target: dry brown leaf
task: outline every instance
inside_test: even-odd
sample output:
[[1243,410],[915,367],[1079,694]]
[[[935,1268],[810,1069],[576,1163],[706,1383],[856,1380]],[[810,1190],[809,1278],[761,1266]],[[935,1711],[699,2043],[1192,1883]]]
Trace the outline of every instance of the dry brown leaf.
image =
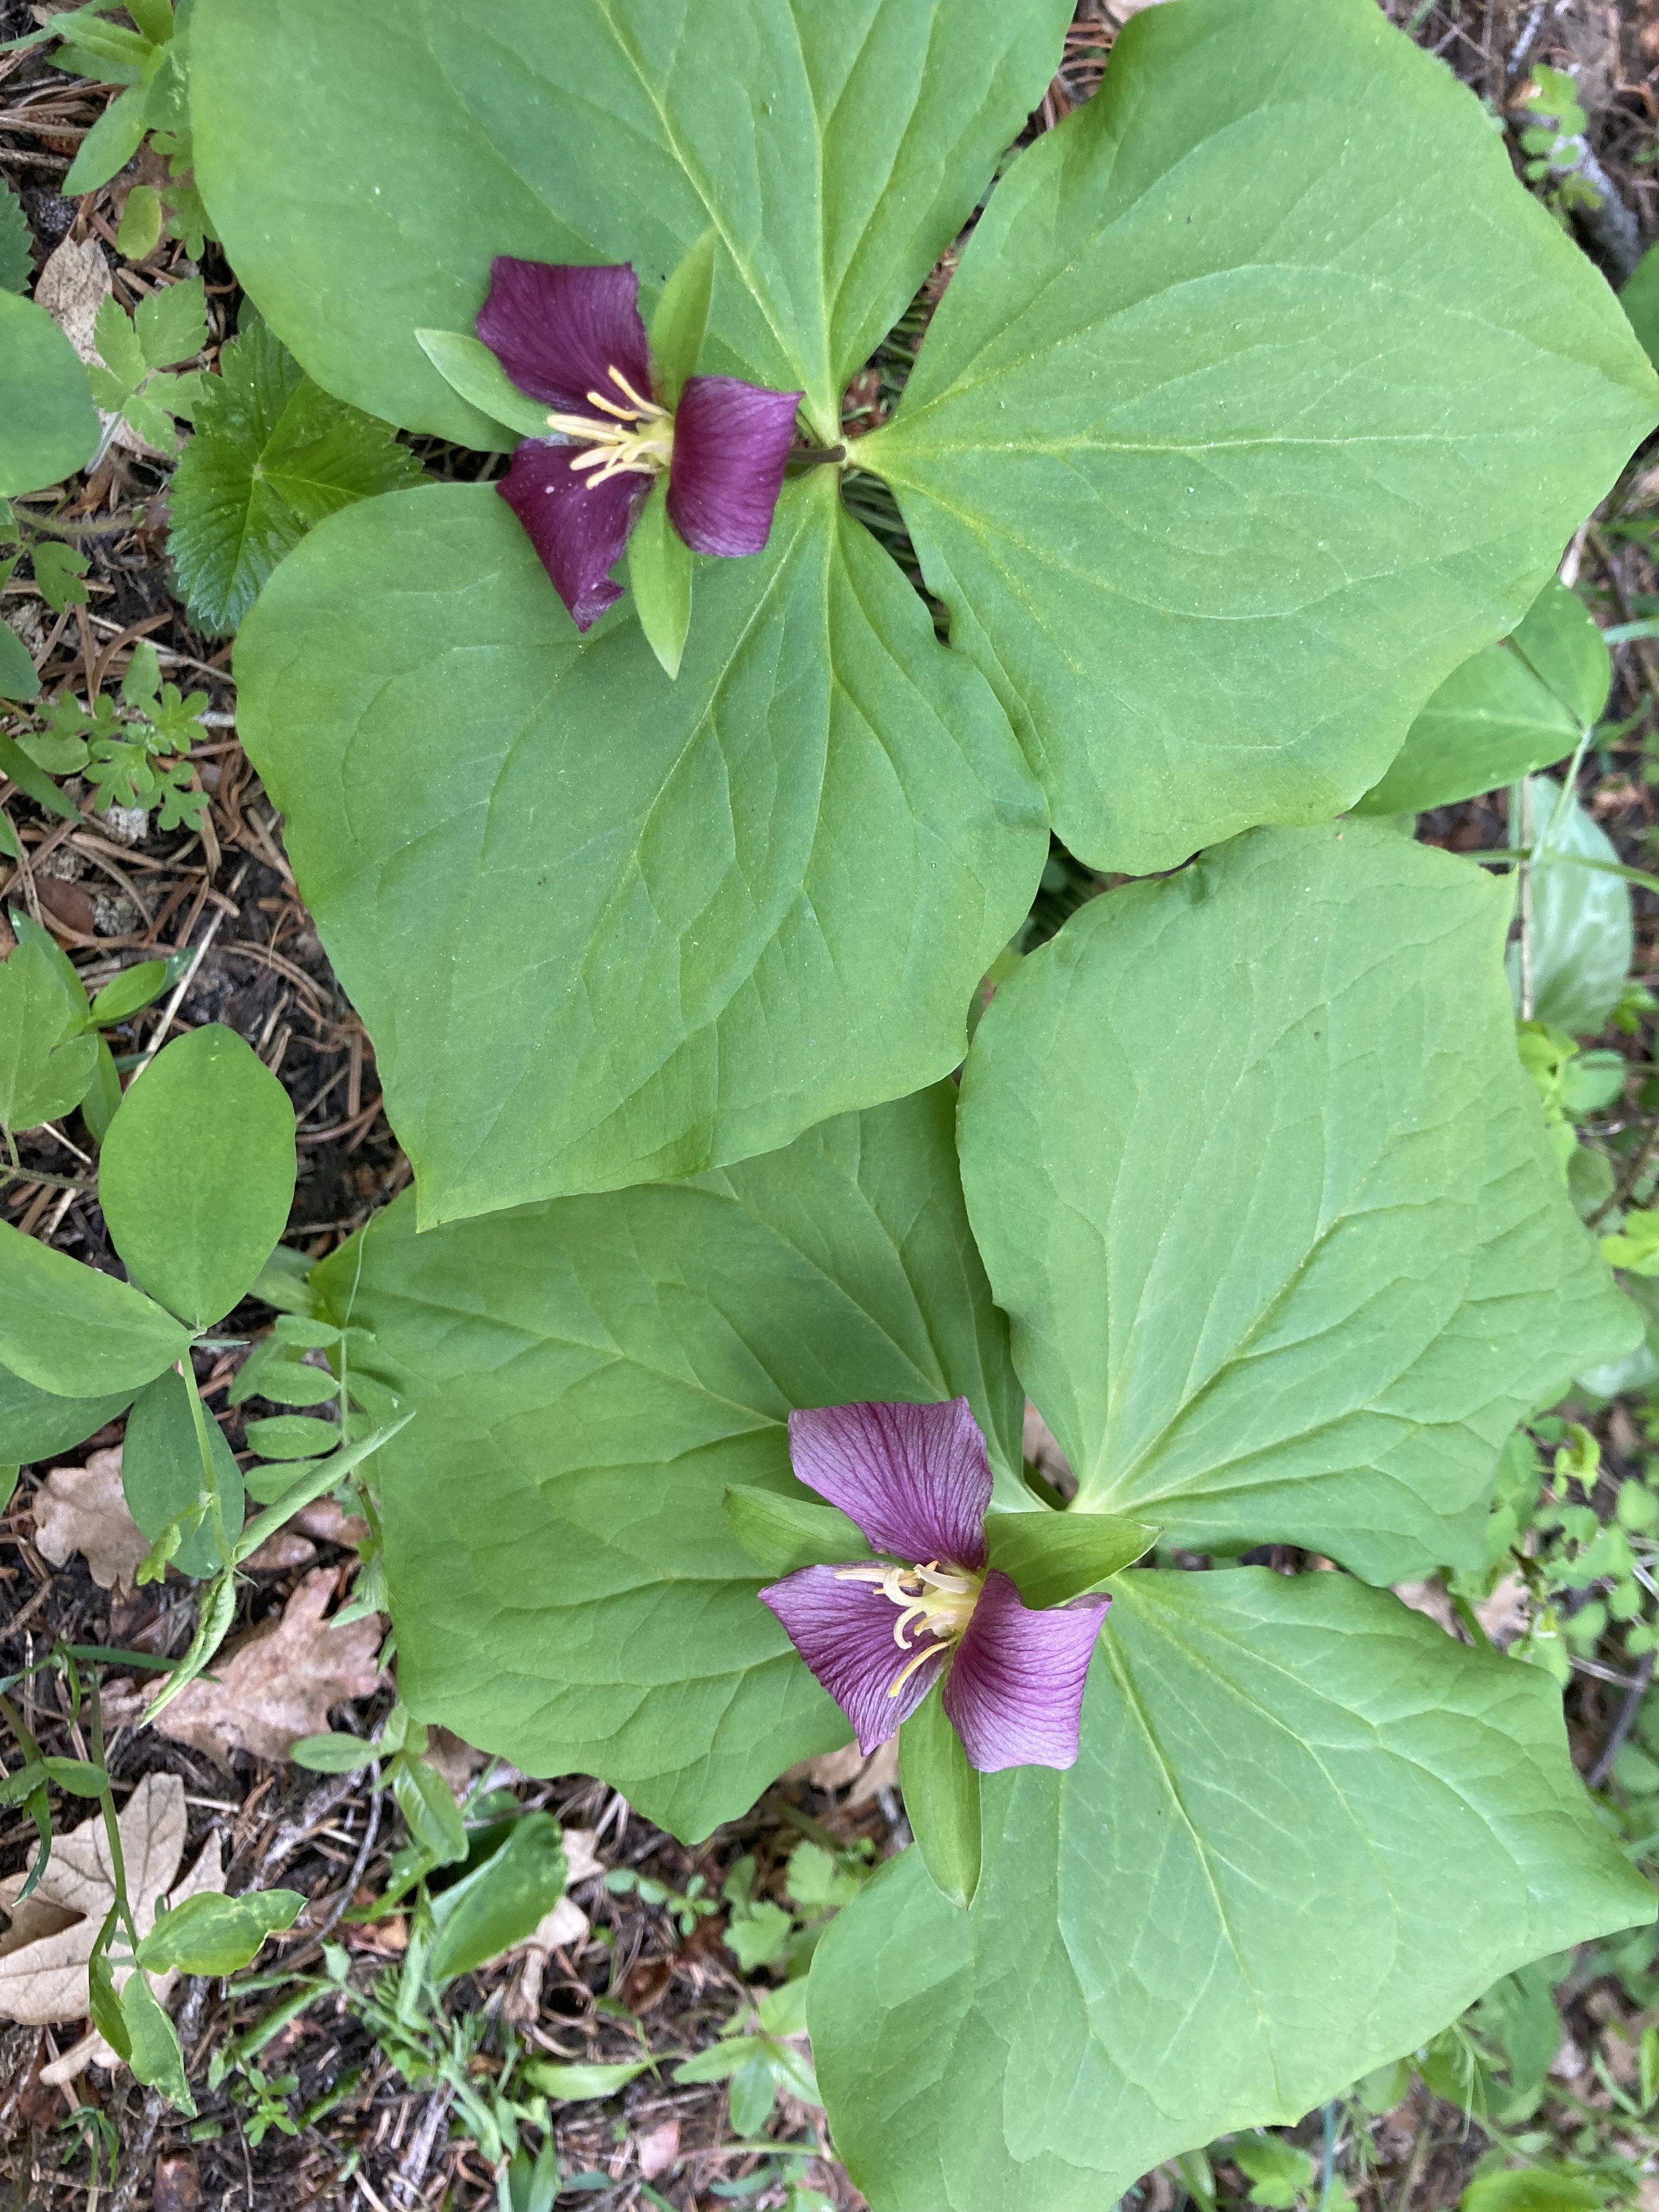
[[562,1832],[567,1863],[567,1882],[571,1887],[603,1875],[606,1869],[597,1854],[597,1830],[567,1828]]
[[317,1558],[316,1547],[305,1537],[287,1528],[275,1531],[242,1563],[246,1570],[255,1572],[279,1571],[309,1564]]
[[[568,1894],[544,1916],[530,1937],[497,1957],[520,1956],[522,1960],[518,1978],[507,1992],[503,2007],[506,2016],[516,2024],[527,2025],[538,2017],[547,1965],[552,1951],[585,1943],[592,1929],[588,1917]],[[569,1880],[580,1879],[573,1857]],[[565,1832],[568,1857],[573,1832]]]
[[54,1566],[63,1566],[74,1551],[83,1554],[97,1587],[131,1594],[137,1569],[150,1547],[127,1510],[121,1483],[121,1449],[118,1446],[92,1453],[84,1467],[52,1467],[33,1504],[37,1546],[44,1558]]
[[[27,2024],[52,2024],[84,2018],[88,2009],[88,1961],[114,1897],[113,1876],[101,1811],[94,1813],[76,1828],[55,1839],[48,1865],[34,1893],[19,1907],[16,1901],[27,1877],[22,1872],[0,1880],[0,1905],[11,1917],[0,1944],[0,2015]],[[165,1896],[171,1908],[201,1891],[223,1891],[224,1879],[216,1836],[205,1845],[188,1875],[176,1881],[187,1832],[184,1785],[175,1775],[151,1774],[141,1782],[118,1817],[130,1904],[140,1938],[154,1925],[159,1901]],[[70,2078],[91,2060],[112,2067],[115,2054],[93,2033],[41,2073],[54,2084]],[[157,1994],[164,2000],[177,1977],[173,1972],[154,1978]],[[118,1988],[131,1969],[117,1964],[112,1970]]]
[[155,1725],[162,1732],[196,1748],[228,1770],[233,1753],[241,1750],[263,1759],[284,1759],[296,1740],[328,1730],[332,1707],[371,1694],[379,1680],[378,1656],[384,1627],[378,1613],[337,1626],[325,1616],[337,1579],[335,1569],[318,1568],[306,1576],[289,1601],[280,1621],[260,1623],[231,1653],[213,1662],[214,1679],[192,1681],[159,1717]]
[[1456,1638],[1458,1634],[1456,1614],[1449,1594],[1437,1578],[1425,1581],[1409,1582],[1393,1586],[1394,1593],[1406,1606],[1433,1620],[1448,1634]]
[[666,2172],[677,2163],[679,2155],[680,2124],[678,2119],[672,2118],[635,2137],[635,2151],[640,2173],[644,2179],[652,2180]]
[[854,1742],[833,1752],[811,1758],[789,1769],[784,1778],[799,1778],[824,1791],[835,1792],[851,1786],[844,1809],[854,1809],[876,1797],[882,1790],[898,1786],[898,1745],[896,1738],[879,1747],[866,1759]]
[[464,1799],[476,1772],[483,1765],[487,1755],[471,1746],[453,1732],[441,1726],[431,1729],[424,1756],[441,1775],[459,1803]]
[[[110,267],[97,240],[65,238],[44,264],[35,287],[34,298],[58,323],[81,359],[88,364],[105,366],[95,343],[94,326],[98,310],[112,283]],[[130,452],[149,455],[156,451],[125,422],[100,409],[99,417],[106,432],[114,425],[112,442]]]
[[356,1548],[369,1534],[368,1522],[360,1516],[348,1515],[334,1498],[322,1498],[299,1510],[290,1525],[305,1535],[348,1548]]

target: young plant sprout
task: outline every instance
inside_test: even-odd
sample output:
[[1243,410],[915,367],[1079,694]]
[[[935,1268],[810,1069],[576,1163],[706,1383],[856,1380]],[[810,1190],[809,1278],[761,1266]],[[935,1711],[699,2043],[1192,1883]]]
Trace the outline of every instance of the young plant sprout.
[[586,631],[621,595],[608,573],[621,556],[654,477],[667,474],[667,513],[676,532],[695,551],[725,556],[747,556],[766,545],[802,393],[767,390],[725,375],[690,376],[672,412],[658,399],[633,265],[576,266],[497,257],[493,261],[490,291],[477,319],[477,332],[520,390],[550,404],[548,437],[522,441],[499,489],[520,520],[579,630]]
[[799,1479],[849,1515],[887,1563],[801,1568],[760,1592],[814,1674],[846,1712],[866,1755],[895,1735],[942,1674],[944,1707],[975,1768],[988,1772],[1028,1764],[1068,1769],[1078,1759],[1079,1713],[1091,1656],[1109,1598],[1091,1595],[1045,1611],[1025,1607],[1012,1578],[988,1565],[983,1522],[994,1487],[983,1437],[964,1397],[938,1405],[861,1403],[789,1414],[791,1461]]

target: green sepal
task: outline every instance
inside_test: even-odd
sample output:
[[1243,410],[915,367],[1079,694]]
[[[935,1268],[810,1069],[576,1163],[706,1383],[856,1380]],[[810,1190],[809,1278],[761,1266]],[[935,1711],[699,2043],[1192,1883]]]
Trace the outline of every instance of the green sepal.
[[945,1711],[942,1687],[933,1690],[899,1730],[900,1782],[907,1814],[925,1867],[941,1895],[964,1911],[971,1904],[980,1877],[981,1842],[980,1776],[969,1762],[963,1743]]
[[707,327],[714,271],[718,234],[711,225],[684,256],[667,279],[650,325],[649,339],[656,398],[671,410],[677,404],[684,386],[695,370]]
[[629,574],[640,625],[659,664],[671,679],[678,676],[690,623],[693,571],[691,550],[673,526],[667,510],[668,477],[658,476],[629,544]]
[[992,1513],[985,1525],[990,1565],[1011,1577],[1026,1605],[1045,1610],[1098,1589],[1103,1582],[1145,1555],[1158,1540],[1158,1529],[1132,1519],[1085,1512]]
[[738,1543],[769,1576],[781,1576],[807,1566],[867,1560],[876,1555],[851,1517],[834,1507],[787,1497],[768,1489],[745,1485],[726,1486],[722,1499],[726,1524]]
[[435,368],[463,398],[492,420],[521,437],[549,437],[548,409],[514,386],[494,353],[481,340],[460,332],[434,329],[418,329],[413,333]]

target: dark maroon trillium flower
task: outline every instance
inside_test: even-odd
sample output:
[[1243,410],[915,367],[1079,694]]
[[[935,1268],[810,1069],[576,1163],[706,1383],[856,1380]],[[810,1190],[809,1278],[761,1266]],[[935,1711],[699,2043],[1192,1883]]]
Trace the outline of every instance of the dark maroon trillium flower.
[[672,412],[658,399],[632,265],[574,266],[501,258],[493,260],[490,292],[477,319],[476,331],[520,390],[550,404],[549,437],[521,442],[499,489],[519,517],[579,629],[586,631],[622,593],[610,577],[655,476],[668,474],[667,511],[676,531],[695,551],[736,557],[760,551],[768,538],[802,393],[771,392],[726,376],[690,375]]
[[789,1415],[791,1458],[798,1478],[848,1515],[890,1565],[857,1563],[801,1569],[760,1592],[812,1672],[845,1711],[866,1755],[895,1734],[942,1674],[944,1707],[974,1767],[986,1772],[1026,1764],[1069,1768],[1078,1758],[1079,1717],[1088,1666],[1109,1598],[1090,1595],[1048,1610],[1025,1607],[1011,1577],[988,1565],[983,1522],[994,1487],[983,1438],[964,1397],[935,1405],[861,1403]]

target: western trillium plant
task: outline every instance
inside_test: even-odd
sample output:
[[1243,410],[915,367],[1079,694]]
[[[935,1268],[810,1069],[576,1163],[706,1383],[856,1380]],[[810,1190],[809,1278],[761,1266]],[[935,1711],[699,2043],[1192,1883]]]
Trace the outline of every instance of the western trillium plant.
[[[821,1124],[787,1147],[686,1179],[544,1202],[420,1232],[410,1194],[313,1275],[325,1321],[354,1331],[367,1374],[414,1415],[377,1457],[402,1693],[413,1710],[539,1772],[597,1771],[683,1838],[702,1838],[802,1757],[898,1732],[900,1774],[918,1848],[889,1863],[838,1918],[812,1961],[808,2021],[837,2146],[878,2212],[1096,2208],[1159,2160],[1239,2126],[1291,2119],[1421,2041],[1520,1962],[1651,1915],[1652,1898],[1598,1821],[1569,1764],[1556,1686],[1543,1670],[1466,1646],[1398,1601],[1389,1583],[1485,1559],[1493,1462],[1516,1420],[1640,1333],[1569,1203],[1515,1035],[1502,959],[1509,888],[1382,823],[1252,831],[1170,878],[1126,885],[1088,904],[1001,987],[975,1033],[961,1082]],[[1024,1470],[1020,1420],[1030,1394],[1078,1477],[1066,1510]],[[1300,1546],[1326,1568],[1287,1576],[1237,1562],[1261,1543]]]

